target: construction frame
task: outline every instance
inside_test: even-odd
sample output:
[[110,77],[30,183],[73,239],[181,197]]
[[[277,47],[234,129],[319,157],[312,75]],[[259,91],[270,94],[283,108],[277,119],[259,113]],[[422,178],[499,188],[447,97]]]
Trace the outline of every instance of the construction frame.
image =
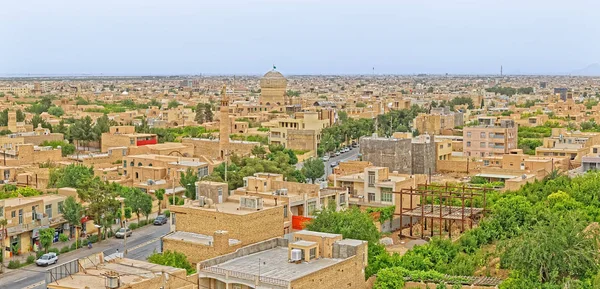
[[[455,222],[459,221],[461,228],[460,234],[465,231],[465,222],[469,222],[469,227],[472,228],[473,224],[481,215],[485,216],[487,203],[486,202],[487,192],[493,190],[489,188],[471,187],[464,185],[460,186],[438,185],[426,184],[419,185],[415,188],[402,189],[398,192],[392,192],[400,197],[400,208],[399,213],[395,212],[393,216],[400,216],[400,237],[407,237],[414,238],[413,234],[414,218],[418,218],[418,222],[421,226],[420,237],[424,238],[424,232],[430,222],[430,234],[433,238],[434,219],[439,222],[439,236],[442,237],[443,231],[447,231],[450,239],[452,236],[452,230],[450,229]],[[408,236],[403,235],[404,223],[404,218],[409,217],[409,224],[410,232]],[[409,196],[410,202],[409,209],[404,209],[403,196]],[[475,200],[481,198],[483,203],[483,208],[474,207]],[[420,197],[419,204],[415,208],[413,198]],[[453,206],[454,200],[460,200],[460,206]],[[465,206],[466,201],[469,205]]]

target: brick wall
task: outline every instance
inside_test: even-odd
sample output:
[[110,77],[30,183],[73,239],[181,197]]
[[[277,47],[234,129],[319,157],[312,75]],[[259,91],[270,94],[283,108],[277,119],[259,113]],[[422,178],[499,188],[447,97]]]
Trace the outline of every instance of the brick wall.
[[211,235],[216,231],[221,230],[228,231],[230,238],[240,240],[243,246],[269,239],[282,236],[284,231],[283,207],[278,207],[266,209],[242,215],[211,211],[194,208],[175,206],[170,206],[171,212],[176,213],[176,221],[177,231],[183,231],[207,235]]
[[195,265],[199,262],[222,255],[227,254],[233,252],[241,247],[241,244],[237,244],[237,245],[224,247],[222,246],[205,246],[193,243],[180,240],[167,239],[163,239],[163,251],[169,250],[174,251],[185,254],[189,262]]
[[464,160],[437,160],[437,171],[440,172],[448,172],[463,173],[467,173],[467,161],[466,159]]
[[362,245],[364,246],[358,247],[356,255],[341,262],[298,279],[292,281],[291,287],[294,289],[332,288],[339,288],[362,289],[366,288],[366,283],[364,277],[364,268],[366,265],[366,245]]

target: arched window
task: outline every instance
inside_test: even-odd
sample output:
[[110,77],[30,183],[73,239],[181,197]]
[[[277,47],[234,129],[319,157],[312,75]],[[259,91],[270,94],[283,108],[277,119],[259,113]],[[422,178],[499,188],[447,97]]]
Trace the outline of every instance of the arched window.
[[143,165],[142,164],[141,162],[138,162],[138,167]]
[[130,163],[131,168],[132,167],[134,167],[134,163],[132,160]]
[[135,178],[138,179],[139,177],[139,175],[137,171],[135,174]]
[[148,166],[151,167],[152,167],[152,163],[149,163]]

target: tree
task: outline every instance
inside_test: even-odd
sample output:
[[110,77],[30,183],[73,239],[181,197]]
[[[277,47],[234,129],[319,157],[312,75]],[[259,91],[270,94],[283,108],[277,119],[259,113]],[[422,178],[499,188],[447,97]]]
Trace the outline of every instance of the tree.
[[47,253],[53,242],[55,234],[55,229],[53,228],[46,228],[44,229],[40,229],[39,232],[39,237],[41,246],[45,249],[45,253]]
[[[81,219],[83,215],[84,210],[82,205],[76,201],[74,197],[70,196],[65,199],[62,209],[63,216],[71,226],[81,226]],[[72,238],[72,233],[71,236]]]
[[69,132],[73,139],[77,141],[79,147],[79,142],[83,142],[87,148],[88,143],[94,139],[94,135],[92,127],[92,121],[91,117],[87,116],[85,118],[77,120],[74,124],[69,127]]
[[130,207],[125,207],[124,210],[124,216],[126,220],[127,220],[131,219],[132,215],[132,208]]
[[49,141],[45,140],[41,145],[42,146],[50,146],[54,148],[62,147],[61,148],[63,158],[64,157],[71,155],[75,152],[75,146],[65,141],[56,140],[54,141]]
[[159,189],[155,191],[155,196],[158,202],[158,213],[160,216],[161,212],[161,208],[162,202],[164,199],[165,193],[165,189]]
[[146,214],[148,207],[152,208],[152,200],[150,196],[139,189],[134,188],[129,192],[131,193],[126,196],[125,205],[131,208],[132,212],[136,214],[138,221],[138,225],[140,221],[140,214]]
[[48,113],[57,117],[64,115],[64,111],[61,107],[55,106],[53,106],[48,109]]
[[204,114],[205,105],[201,103],[199,103],[196,105],[195,114],[195,118],[194,120],[199,124],[201,124],[205,122],[205,112]]
[[25,119],[25,115],[22,110],[20,110],[20,109],[16,111],[16,118],[17,122],[23,122]]
[[310,158],[304,162],[303,166],[301,170],[302,174],[307,178],[311,180],[311,183],[314,183],[315,180],[324,176],[325,173],[324,162],[317,158]]
[[544,283],[552,283],[559,284],[565,279],[582,279],[590,272],[597,272],[600,255],[598,251],[598,228],[592,229],[586,228],[586,223],[578,215],[567,212],[559,216],[554,215],[549,222],[545,222],[536,226],[531,230],[525,231],[521,237],[509,240],[500,247],[505,250],[501,257],[501,261],[512,269],[518,270],[528,276],[535,276],[534,280]]
[[[4,233],[8,224],[8,220],[4,218],[0,218],[0,227],[2,234],[2,240],[1,238],[2,243],[2,247],[4,247],[5,241],[5,235]],[[0,272],[3,272],[3,267],[4,255],[4,248],[2,248],[0,255]]]
[[98,118],[93,128],[93,134],[92,139],[95,141],[100,141],[101,139],[102,134],[105,133],[109,132],[110,126],[112,125],[116,125],[116,122],[112,120],[111,121],[105,113],[103,116]]
[[194,200],[196,199],[195,186],[195,184],[198,180],[198,176],[192,170],[188,168],[185,172],[181,172],[180,175],[180,185],[186,189],[185,194],[187,198]]
[[362,212],[357,208],[352,208],[342,211],[336,211],[335,206],[330,206],[315,213],[315,217],[307,224],[306,229],[312,231],[331,233],[342,234],[344,238],[356,239],[368,241],[373,244],[377,244],[379,240],[380,235],[371,217],[368,213]]
[[168,250],[162,253],[154,253],[149,256],[147,260],[151,263],[178,268],[185,269],[188,275],[195,273],[195,269],[192,266],[187,259],[186,255],[175,251],[170,251]]
[[84,166],[72,164],[58,169],[54,169],[50,171],[49,187],[56,188],[69,187],[76,188],[80,188],[84,184],[93,178],[93,168]]
[[[204,117],[207,122],[212,122],[214,119],[214,115],[212,110],[213,108],[211,104],[210,103],[206,103],[205,105],[204,112]],[[223,121],[222,119],[221,121]]]
[[251,154],[254,155],[259,158],[264,159],[265,155],[266,155],[266,151],[264,147],[262,146],[256,145],[258,146],[253,147],[251,151]]
[[[91,216],[96,224],[111,224],[117,214],[116,212],[120,207],[120,201],[116,200],[117,184],[111,184],[102,181],[97,177],[93,178],[87,179],[78,182],[78,188],[77,192],[81,200],[88,203],[88,206],[86,210],[88,216]],[[97,230],[100,236],[100,229]]]
[[169,101],[168,105],[168,109],[170,109],[175,108],[179,106],[179,102],[177,100],[173,99],[174,100]]
[[148,106],[155,106],[159,108],[162,106],[161,102],[160,102],[157,100],[153,98],[149,103],[148,101]]

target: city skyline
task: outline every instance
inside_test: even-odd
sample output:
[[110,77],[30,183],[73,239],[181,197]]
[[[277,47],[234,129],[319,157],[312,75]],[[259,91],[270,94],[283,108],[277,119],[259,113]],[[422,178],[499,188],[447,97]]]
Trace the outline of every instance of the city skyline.
[[[31,3],[7,3],[0,13],[0,32],[12,40],[0,46],[0,75],[199,75],[259,75],[268,70],[273,63],[286,75],[365,75],[376,74],[499,74],[501,64],[506,75],[537,75],[598,74],[600,58],[594,53],[595,39],[586,37],[599,29],[600,25],[592,20],[593,12],[600,4],[579,0],[567,3],[556,1],[485,1],[430,1],[426,3],[407,1],[400,3],[389,1],[376,1],[367,5],[358,1],[330,1],[323,3],[308,0],[288,1],[225,1],[210,3],[181,0],[168,5],[157,1],[104,2],[100,5],[66,1],[51,5],[42,1]],[[588,9],[576,9],[584,4]]]

